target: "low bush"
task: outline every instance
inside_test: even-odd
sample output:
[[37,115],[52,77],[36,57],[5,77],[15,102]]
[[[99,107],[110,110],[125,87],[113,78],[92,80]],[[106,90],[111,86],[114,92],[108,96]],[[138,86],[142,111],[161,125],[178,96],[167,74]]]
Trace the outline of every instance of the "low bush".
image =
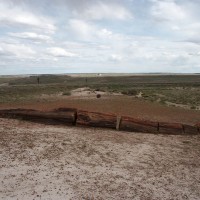
[[62,95],[66,96],[70,96],[71,94],[71,92],[69,91],[65,92],[64,91]]

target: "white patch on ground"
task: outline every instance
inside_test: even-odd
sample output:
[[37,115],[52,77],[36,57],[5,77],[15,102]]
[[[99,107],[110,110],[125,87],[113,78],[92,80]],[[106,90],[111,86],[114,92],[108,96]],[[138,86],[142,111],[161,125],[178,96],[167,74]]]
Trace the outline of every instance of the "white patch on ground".
[[43,125],[16,120],[0,118],[0,199],[4,199],[8,200],[13,199],[27,200],[40,199],[59,199],[63,200],[72,199],[111,199],[115,200],[128,199],[140,199],[144,200],[151,199],[155,200],[182,199],[200,200],[200,136],[155,135],[151,134],[134,133],[118,132],[114,130],[106,130],[91,128],[86,128]]
[[86,96],[89,97],[96,97],[97,94],[99,94],[103,96],[118,95],[123,95],[120,93],[115,93],[109,92],[99,91],[92,89],[88,87],[84,87],[82,88],[78,88],[74,90],[71,91],[71,96],[82,97]]

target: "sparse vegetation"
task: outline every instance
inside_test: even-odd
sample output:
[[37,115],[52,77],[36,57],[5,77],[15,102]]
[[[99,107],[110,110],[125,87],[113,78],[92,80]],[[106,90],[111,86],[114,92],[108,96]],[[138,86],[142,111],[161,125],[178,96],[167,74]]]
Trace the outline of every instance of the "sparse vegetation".
[[69,91],[65,92],[64,91],[62,95],[66,96],[70,96],[71,94],[71,92]]
[[136,90],[132,89],[128,89],[128,90],[123,91],[120,93],[131,96],[136,96],[138,92]]
[[[87,86],[95,91],[99,91],[120,93],[131,96],[137,96],[141,91],[142,95],[142,98],[146,100],[146,101],[155,102],[162,104],[166,104],[170,106],[180,105],[185,105],[192,109],[197,109],[200,105],[200,75],[158,75],[150,76],[144,75],[146,76],[129,76],[121,77],[123,76],[100,77],[87,77]],[[36,99],[42,95],[49,95],[61,93],[65,96],[69,96],[71,90],[82,87],[85,87],[85,77],[72,77],[65,75],[41,75],[40,78],[40,85],[37,84],[37,76],[33,76],[21,78],[6,77],[0,78],[0,83],[6,84],[8,85],[1,85],[0,90],[0,103],[19,102],[27,101]]]

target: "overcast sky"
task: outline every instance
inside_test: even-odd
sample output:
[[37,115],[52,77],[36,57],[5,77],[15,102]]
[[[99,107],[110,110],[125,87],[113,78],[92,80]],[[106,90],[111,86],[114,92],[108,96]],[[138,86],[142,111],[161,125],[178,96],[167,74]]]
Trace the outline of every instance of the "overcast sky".
[[185,72],[200,72],[200,0],[0,0],[0,74],[62,73],[115,72]]

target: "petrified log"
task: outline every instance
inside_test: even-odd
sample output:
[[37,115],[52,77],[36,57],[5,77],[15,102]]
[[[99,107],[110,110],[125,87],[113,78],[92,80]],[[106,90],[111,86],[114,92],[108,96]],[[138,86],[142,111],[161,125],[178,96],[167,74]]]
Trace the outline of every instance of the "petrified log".
[[119,130],[129,131],[136,132],[155,133],[158,133],[158,122],[147,121],[145,120],[136,119],[128,117],[123,116],[121,119],[121,122]]
[[78,110],[77,113],[77,119],[76,124],[79,125],[87,126],[98,127],[109,128],[116,129],[117,120],[117,116],[112,114],[107,114],[95,112],[91,112]]
[[45,123],[51,124],[55,124],[59,123],[64,124],[74,124],[76,119],[76,114],[74,111],[62,112],[57,112],[53,111],[49,112],[44,112],[35,110],[17,109],[5,110],[0,112],[2,116],[3,117],[16,118],[20,118],[20,119],[33,121]]
[[199,133],[200,135],[200,123],[197,123],[195,126],[197,127]]
[[63,107],[65,108],[57,108],[52,111],[59,112],[77,112],[77,109],[75,108],[69,108]]
[[194,126],[183,124],[183,129],[185,134],[198,134],[198,127],[196,126]]
[[36,111],[32,109],[23,109],[19,108],[17,109],[8,109],[0,110],[0,116],[3,117],[7,117],[5,118],[14,116],[15,113],[27,112],[30,111]]
[[183,134],[183,125],[179,123],[171,123],[159,122],[159,133],[174,134]]

